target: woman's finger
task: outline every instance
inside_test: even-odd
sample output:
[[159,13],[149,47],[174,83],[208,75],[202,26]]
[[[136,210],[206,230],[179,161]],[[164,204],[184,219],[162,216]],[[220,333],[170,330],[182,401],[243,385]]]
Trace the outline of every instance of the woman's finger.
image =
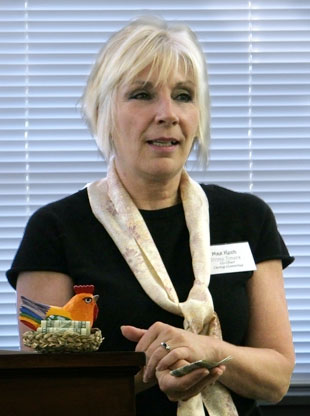
[[210,371],[206,369],[196,369],[191,373],[185,376],[178,378],[174,377],[169,374],[168,370],[161,372],[157,372],[156,374],[158,381],[158,383],[162,391],[165,392],[168,398],[173,401],[182,400],[187,400],[192,397],[199,393],[206,387],[211,384],[214,384],[223,373],[222,369],[217,368]]
[[138,328],[133,326],[126,325],[122,325],[120,329],[121,329],[122,335],[129,340],[133,342],[137,342],[144,336],[147,331],[148,330]]
[[160,346],[156,348],[147,361],[144,371],[143,381],[146,383],[155,376],[156,368],[163,357],[167,355],[170,352],[166,350],[161,346]]
[[[153,353],[149,358],[146,366],[144,375],[146,380],[154,377],[155,373],[157,370],[161,371],[167,369],[172,370],[170,369],[178,368],[185,365],[189,365],[188,358],[188,349],[185,347],[176,348],[169,351],[165,350],[161,345]],[[161,363],[164,362],[164,365]]]
[[181,393],[179,391],[177,394],[178,400],[186,401],[190,399],[198,394],[203,390],[209,386],[214,384],[218,379],[218,377],[217,377],[209,375],[203,379],[190,388],[186,391]]
[[136,351],[148,352],[149,348],[151,353],[159,346],[160,346],[161,342],[167,342],[173,338],[173,334],[178,330],[170,326],[161,322],[156,322],[148,329],[144,335],[139,341],[136,347]]
[[[169,371],[157,372],[156,375],[158,380],[158,384],[160,388],[167,396],[169,400],[174,401],[187,399],[192,396],[201,392],[200,387],[206,385],[209,375],[208,369],[197,369],[190,374],[186,376],[180,378],[176,378],[170,375]],[[213,383],[214,376],[210,377]]]
[[172,369],[181,367],[182,365],[175,366],[175,362],[176,363],[182,360],[186,362],[186,364],[189,364],[190,360],[190,352],[188,347],[179,347],[177,348],[171,348],[171,350],[168,354],[164,355],[160,361],[158,363],[156,370],[161,371],[168,369]]

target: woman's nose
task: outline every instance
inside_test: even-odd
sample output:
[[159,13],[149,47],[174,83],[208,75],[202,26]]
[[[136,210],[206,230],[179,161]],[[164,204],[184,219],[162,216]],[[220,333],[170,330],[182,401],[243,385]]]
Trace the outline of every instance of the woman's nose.
[[179,118],[177,114],[174,101],[169,97],[162,97],[158,100],[155,119],[156,123],[160,124],[175,125],[179,123]]

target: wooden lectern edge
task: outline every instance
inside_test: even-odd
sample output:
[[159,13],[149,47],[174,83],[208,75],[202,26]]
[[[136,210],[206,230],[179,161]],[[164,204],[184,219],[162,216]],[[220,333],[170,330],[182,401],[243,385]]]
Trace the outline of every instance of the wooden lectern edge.
[[145,365],[145,354],[140,352],[124,351],[108,351],[100,352],[78,353],[42,353],[27,351],[0,350],[0,370],[18,369],[53,368],[95,368],[102,367],[106,368],[129,367],[136,367],[137,371]]
[[[41,414],[44,408],[44,416],[66,416],[71,413],[77,416],[85,416],[85,414],[98,414],[98,408],[101,416],[135,416],[135,399],[134,376],[145,363],[145,354],[141,353],[124,351],[80,353],[42,353],[23,351],[0,350],[0,372],[1,414],[8,416],[15,416],[19,415],[30,416]],[[48,406],[45,405],[48,399]]]

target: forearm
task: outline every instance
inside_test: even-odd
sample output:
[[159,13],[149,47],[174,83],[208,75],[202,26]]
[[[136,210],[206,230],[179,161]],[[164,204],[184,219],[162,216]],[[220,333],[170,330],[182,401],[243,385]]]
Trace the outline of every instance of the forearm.
[[258,264],[257,269],[247,284],[247,292],[249,300],[249,319],[246,343],[247,347],[238,347],[218,340],[218,351],[224,355],[233,355],[233,360],[227,364],[227,369],[221,380],[228,387],[237,393],[247,397],[274,402],[279,401],[286,392],[288,388],[295,361],[294,349],[284,290],[281,261],[276,260],[263,262]]
[[289,386],[291,374],[294,366],[294,357],[289,358],[272,349],[262,348],[241,347],[232,345],[219,340],[219,354],[221,358],[230,355],[234,358],[227,363],[226,370],[220,380],[224,385],[236,393],[245,397],[273,402],[279,401],[285,394]]

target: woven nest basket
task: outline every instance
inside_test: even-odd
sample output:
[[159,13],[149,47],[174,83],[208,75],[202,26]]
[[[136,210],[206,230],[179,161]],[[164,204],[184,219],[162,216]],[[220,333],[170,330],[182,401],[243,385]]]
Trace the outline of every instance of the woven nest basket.
[[103,338],[100,330],[96,328],[93,328],[90,335],[82,335],[68,331],[49,333],[39,333],[35,331],[28,331],[23,334],[23,344],[42,353],[65,352],[90,352],[97,351],[103,340]]

